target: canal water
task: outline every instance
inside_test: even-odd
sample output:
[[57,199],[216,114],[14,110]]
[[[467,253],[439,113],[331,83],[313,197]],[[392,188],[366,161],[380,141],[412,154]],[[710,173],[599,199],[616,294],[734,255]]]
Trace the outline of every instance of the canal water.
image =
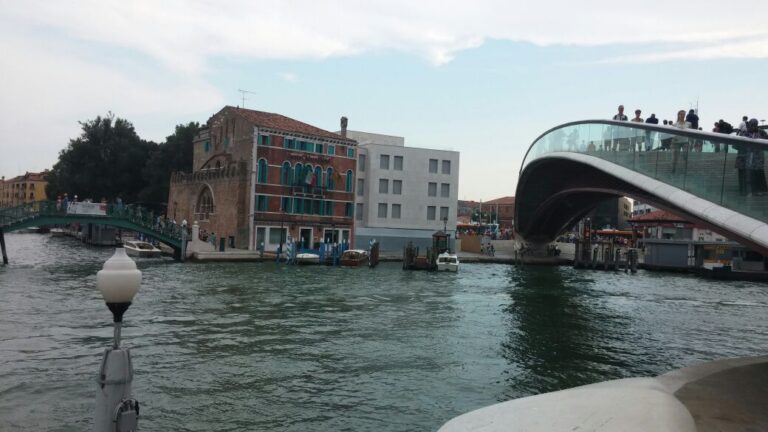
[[[545,267],[518,268],[505,265],[463,265],[458,275],[402,271],[399,264],[381,264],[377,270],[279,266],[270,263],[181,264],[166,259],[138,261],[145,281],[127,316],[123,342],[131,347],[136,374],[133,388],[142,405],[141,428],[148,431],[431,431],[458,414],[499,401],[616,378],[654,375],[697,362],[725,357],[765,354],[768,344],[768,285],[742,282],[713,282],[685,275],[643,272],[634,275]],[[11,265],[0,268],[0,431],[83,431],[92,427],[95,380],[102,351],[111,342],[111,317],[95,287],[95,274],[113,250],[86,247],[71,239],[21,233],[7,236]]]

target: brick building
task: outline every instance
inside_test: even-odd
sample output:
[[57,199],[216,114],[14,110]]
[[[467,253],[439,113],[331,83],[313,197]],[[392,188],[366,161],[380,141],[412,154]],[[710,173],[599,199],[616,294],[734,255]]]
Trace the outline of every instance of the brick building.
[[265,250],[274,250],[289,237],[301,241],[302,247],[311,248],[321,241],[352,241],[352,236],[357,142],[345,137],[281,115],[227,106],[211,117],[194,141],[193,171],[189,173],[173,173],[170,186],[168,216],[176,220],[198,221],[201,228],[221,238],[225,237],[238,248],[257,249],[263,242]]
[[488,211],[495,215],[501,229],[512,229],[514,226],[515,197],[511,196],[507,196],[482,203],[489,209]]
[[47,183],[46,177],[48,170],[38,173],[33,173],[27,172],[23,175],[18,176],[7,180],[3,177],[0,181],[0,207],[13,207],[28,203],[39,201],[45,201],[47,198],[45,190]]

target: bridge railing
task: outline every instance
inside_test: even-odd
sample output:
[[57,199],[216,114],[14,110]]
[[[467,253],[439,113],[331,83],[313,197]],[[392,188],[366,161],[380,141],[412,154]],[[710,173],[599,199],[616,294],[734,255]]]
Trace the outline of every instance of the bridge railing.
[[0,208],[0,227],[6,226],[40,217],[61,217],[69,219],[75,222],[78,217],[114,219],[125,220],[137,225],[154,234],[161,235],[173,240],[181,241],[182,235],[182,229],[188,229],[172,221],[164,219],[150,210],[137,205],[107,204],[94,203],[85,205],[65,205],[61,202],[47,201],[39,201],[9,208]]
[[609,161],[691,193],[701,198],[763,221],[768,221],[768,185],[765,173],[765,154],[768,149],[768,140],[755,139],[667,126],[648,125],[642,123],[590,120],[562,125],[543,133],[531,146],[526,154],[521,170],[528,164],[540,158],[563,152],[584,154]]

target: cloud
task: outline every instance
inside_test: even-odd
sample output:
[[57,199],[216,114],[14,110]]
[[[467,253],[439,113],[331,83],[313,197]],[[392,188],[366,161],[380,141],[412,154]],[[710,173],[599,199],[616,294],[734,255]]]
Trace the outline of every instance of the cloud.
[[721,43],[701,45],[679,49],[671,49],[660,51],[613,57],[601,61],[605,63],[654,63],[672,61],[697,61],[719,59],[748,59],[768,59],[768,35],[760,35],[752,38],[739,38],[734,41],[725,41]]

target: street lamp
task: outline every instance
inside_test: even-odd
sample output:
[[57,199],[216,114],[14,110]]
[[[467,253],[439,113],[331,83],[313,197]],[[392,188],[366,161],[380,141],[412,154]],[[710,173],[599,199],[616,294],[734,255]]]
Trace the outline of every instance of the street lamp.
[[129,307],[141,284],[142,273],[137,269],[134,261],[126,255],[125,248],[117,248],[114,255],[106,261],[102,270],[97,273],[97,285],[107,306],[113,315],[114,329],[114,338],[112,347],[105,350],[99,374],[96,401],[96,413],[94,423],[94,431],[99,432],[136,430],[138,426],[139,402],[131,397],[131,390],[133,371],[129,349],[120,348],[120,340],[123,315]]

